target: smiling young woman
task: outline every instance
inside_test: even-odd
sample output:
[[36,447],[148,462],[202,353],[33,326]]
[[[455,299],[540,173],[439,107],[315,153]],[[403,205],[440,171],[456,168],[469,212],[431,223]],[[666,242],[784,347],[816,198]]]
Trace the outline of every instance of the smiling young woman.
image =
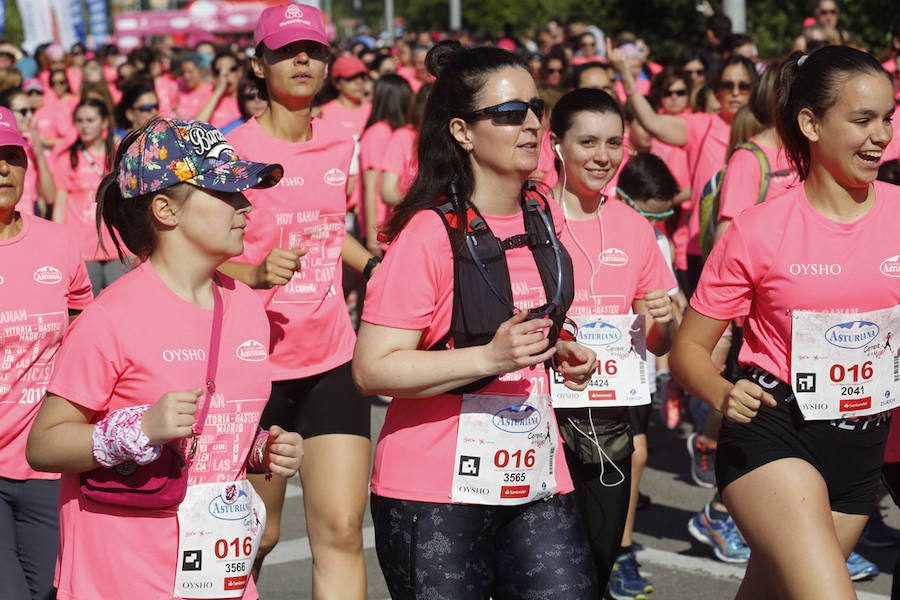
[[[896,187],[875,181],[880,159],[892,136],[893,92],[890,77],[870,55],[847,47],[828,46],[808,56],[795,56],[781,64],[776,85],[775,127],[802,185],[738,214],[713,249],[671,353],[671,370],[688,391],[725,415],[716,457],[716,477],[723,499],[753,553],[737,598],[848,599],[856,597],[844,560],[851,552],[876,500],[890,418],[899,391],[891,375],[895,351],[889,352],[891,332],[900,327],[900,282],[883,264],[900,251],[893,229],[900,215],[900,196]],[[739,361],[744,373],[735,384],[722,378],[709,355],[731,318],[747,315]],[[863,346],[827,334],[834,330],[872,333]],[[816,561],[796,561],[796,557],[811,547],[818,548]]]

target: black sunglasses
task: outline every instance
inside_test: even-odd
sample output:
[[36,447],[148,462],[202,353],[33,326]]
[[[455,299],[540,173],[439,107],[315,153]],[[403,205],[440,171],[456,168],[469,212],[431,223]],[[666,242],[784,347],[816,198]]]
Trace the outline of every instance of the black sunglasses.
[[463,116],[467,119],[490,118],[493,123],[499,125],[521,125],[527,119],[527,113],[529,109],[537,116],[538,120],[543,119],[544,109],[544,101],[538,97],[528,102],[520,101],[511,101],[480,109]]
[[36,89],[32,89],[28,91],[27,92],[28,95],[44,95],[44,94],[43,90]]
[[56,86],[60,86],[67,85],[67,81],[65,80],[51,80],[49,85],[56,87]]
[[231,73],[235,73],[236,72],[240,69],[240,65],[234,65],[228,69],[214,69],[214,75],[218,75],[223,72],[227,71]]
[[751,82],[744,81],[736,82],[732,81],[724,80],[718,83],[717,88],[721,91],[731,91],[737,88],[741,92],[747,92],[751,90],[752,86]]
[[705,74],[705,69],[700,68],[702,69],[684,69],[683,71],[686,75],[693,76],[691,75],[701,76]]
[[144,112],[151,112],[159,110],[159,104],[146,104],[142,105],[134,106],[134,110],[138,110]]
[[679,89],[677,90],[669,90],[663,93],[662,97],[666,98],[675,97],[684,97],[688,95],[688,89]]
[[561,73],[564,71],[562,70],[564,69],[560,68],[555,69],[547,68],[546,71],[548,74],[555,73]]
[[257,100],[260,96],[258,90],[253,89],[249,90],[242,95],[242,99],[245,101]]
[[18,109],[15,109],[15,112],[19,113],[23,117],[34,114],[35,110],[32,108],[22,108]]

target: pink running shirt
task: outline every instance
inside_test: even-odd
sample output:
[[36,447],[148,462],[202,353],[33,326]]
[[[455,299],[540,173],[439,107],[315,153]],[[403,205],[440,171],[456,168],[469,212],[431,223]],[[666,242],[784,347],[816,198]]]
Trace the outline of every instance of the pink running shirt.
[[244,192],[255,209],[248,215],[243,255],[236,261],[255,264],[261,263],[273,248],[304,248],[309,252],[302,259],[302,268],[287,285],[258,291],[264,302],[271,322],[272,335],[270,346],[273,380],[288,380],[319,374],[348,362],[352,358],[355,336],[343,298],[341,252],[345,238],[346,186],[348,168],[354,149],[353,139],[339,126],[316,118],[311,121],[312,139],[301,143],[293,143],[268,136],[255,117],[226,136],[241,156],[250,160],[282,164],[285,174],[276,187],[260,190],[252,189]]
[[[359,161],[361,174],[367,170],[380,171],[385,152],[394,130],[386,122],[380,121],[375,123],[363,132],[359,142]],[[379,223],[383,222],[383,216],[388,211],[381,198],[381,185],[379,172],[376,194],[376,209]],[[360,205],[358,213],[358,219],[361,232],[366,233],[366,218],[364,206]],[[362,186],[362,174],[358,183]]]
[[[60,350],[56,370],[49,386],[50,392],[95,412],[91,422],[97,422],[113,409],[156,402],[166,392],[204,387],[213,311],[201,309],[175,295],[160,278],[148,260],[107,288],[73,325]],[[150,511],[97,504],[81,496],[79,474],[63,474],[60,491],[60,546],[56,577],[60,600],[86,600],[96,598],[127,598],[131,600],[160,600],[173,592],[178,546],[177,518],[174,509]],[[259,419],[270,392],[270,379],[265,344],[270,331],[260,300],[244,285],[220,274],[225,299],[221,343],[215,382],[217,390],[199,441],[197,453],[189,468],[189,484],[239,480],[245,478],[245,463],[258,429]],[[243,596],[247,600],[258,598],[252,580]]]
[[54,178],[58,189],[68,191],[66,201],[64,223],[79,239],[83,260],[88,261],[112,260],[117,258],[113,242],[104,224],[103,230],[103,249],[99,244],[96,225],[96,193],[104,172],[105,157],[98,156],[87,150],[78,150],[78,164],[74,170],[71,168],[70,154],[67,150],[59,153],[54,162]]
[[714,319],[729,320],[745,315],[744,342],[739,355],[739,364],[759,366],[785,382],[790,382],[791,310],[853,313],[893,307],[900,304],[900,281],[895,272],[884,268],[885,263],[898,263],[900,241],[895,234],[896,224],[900,218],[900,187],[875,181],[875,203],[867,214],[854,223],[839,223],[828,219],[812,208],[807,199],[804,186],[798,186],[780,197],[749,208],[736,217],[705,263],[698,287],[690,302],[695,311]]
[[35,204],[39,197],[37,188],[38,184],[39,169],[38,165],[37,158],[31,145],[26,145],[25,150],[27,161],[27,165],[23,190],[22,194],[16,206],[16,210],[23,214],[35,215]]
[[647,220],[630,207],[615,199],[609,199],[603,206],[599,217],[585,220],[563,220],[561,208],[554,207],[555,218],[561,231],[559,237],[572,258],[574,270],[575,298],[568,312],[569,315],[580,316],[591,314],[628,314],[635,299],[642,299],[647,290],[660,289],[669,290],[677,285],[658,246],[652,227]]
[[214,110],[210,119],[210,123],[215,127],[220,129],[234,121],[241,118],[238,102],[236,97],[231,97],[223,96],[219,101]]
[[[441,218],[431,210],[424,210],[414,216],[398,237],[390,245],[382,265],[375,272],[368,285],[362,320],[376,325],[422,331],[418,350],[425,350],[439,341],[449,331],[453,299],[453,260],[450,242]],[[385,497],[426,502],[448,503],[451,492],[461,401],[460,395],[443,394],[427,398],[393,398],[375,450],[371,492]],[[541,305],[546,301],[544,291],[531,251],[526,247],[519,247],[506,252],[515,305],[523,310]],[[502,376],[478,393],[527,396],[536,384],[547,394],[549,385],[547,370],[540,365]],[[495,236],[502,239],[524,233],[523,217],[519,216],[484,216]],[[558,493],[569,493],[573,488],[563,453],[557,452],[554,464]]]
[[[418,134],[412,126],[407,126],[394,131],[383,157],[381,171],[398,174],[398,191],[404,196],[415,180],[417,173],[417,163],[416,150]],[[386,205],[385,218],[389,215]]]
[[33,471],[25,460],[25,448],[28,434],[50,380],[58,347],[69,324],[68,309],[83,310],[93,298],[87,272],[74,236],[62,226],[31,215],[22,214],[22,231],[12,239],[0,240],[0,476],[14,480],[37,479],[57,479],[59,474]]
[[[713,175],[725,166],[725,157],[731,128],[718,114],[702,113],[687,113],[681,116],[685,123],[687,142],[683,148],[688,154],[688,162],[691,173],[691,195],[690,204],[684,203],[682,208],[690,211],[688,223],[688,242],[686,254],[700,256],[699,235],[699,202],[703,188]],[[680,250],[676,239],[676,258]]]
[[[761,184],[761,170],[759,160],[752,151],[740,149],[734,152],[728,164],[722,184],[718,219],[732,219],[744,210],[757,203]],[[764,200],[771,200],[779,197],[800,184],[794,172],[789,175],[778,177],[770,177],[768,190]],[[783,151],[760,144],[757,140],[750,138],[764,151],[771,173],[792,169]]]
[[371,103],[365,102],[358,108],[353,109],[345,107],[336,99],[321,105],[321,119],[327,121],[335,122],[342,126],[351,135],[359,137],[362,133],[371,112]]
[[182,83],[179,89],[178,102],[175,108],[175,117],[179,119],[186,119],[190,120],[194,119],[202,109],[206,106],[213,94],[213,85],[207,82],[202,84],[193,90],[188,90]]

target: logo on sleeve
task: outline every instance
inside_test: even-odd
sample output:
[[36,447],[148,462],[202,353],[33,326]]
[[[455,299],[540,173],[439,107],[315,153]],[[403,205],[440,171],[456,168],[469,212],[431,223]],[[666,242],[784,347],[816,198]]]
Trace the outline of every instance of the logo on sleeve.
[[328,184],[334,186],[344,185],[347,181],[347,177],[345,173],[341,170],[337,168],[333,168],[326,172],[324,176],[324,181]]
[[881,262],[879,270],[884,275],[891,277],[900,277],[900,255],[897,255],[890,257]]
[[54,267],[50,266],[44,266],[35,271],[33,277],[36,282],[49,285],[60,283],[62,280],[62,273]]
[[618,267],[626,265],[628,262],[628,256],[624,251],[617,248],[608,248],[601,253],[599,257],[602,265]]
[[260,362],[266,360],[268,357],[268,352],[266,347],[261,343],[255,340],[248,340],[240,344],[236,349],[236,356],[241,360],[251,362]]

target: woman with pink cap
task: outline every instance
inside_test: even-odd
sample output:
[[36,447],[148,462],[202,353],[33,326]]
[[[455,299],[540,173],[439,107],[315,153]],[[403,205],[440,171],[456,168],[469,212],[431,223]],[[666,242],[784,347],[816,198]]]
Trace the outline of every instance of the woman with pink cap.
[[53,369],[56,353],[71,318],[85,308],[92,299],[90,281],[75,238],[63,227],[40,218],[18,207],[26,182],[27,171],[35,168],[28,159],[30,147],[17,131],[15,118],[8,108],[0,109],[0,408],[0,561],[0,595],[12,598],[53,598],[53,578],[58,536],[57,502],[59,474],[33,470],[25,461],[25,447],[29,429],[37,414]]
[[[308,5],[286,4],[264,10],[254,34],[255,52],[251,68],[269,102],[266,111],[229,133],[229,141],[247,158],[284,165],[284,177],[278,187],[247,194],[255,209],[248,222],[244,254],[222,267],[226,272],[258,290],[266,305],[272,329],[270,345],[273,387],[262,422],[296,430],[304,437],[306,455],[300,472],[313,565],[314,597],[350,599],[366,597],[362,528],[370,460],[370,403],[357,392],[349,369],[356,337],[341,293],[343,264],[368,276],[377,264],[369,252],[345,232],[346,188],[355,142],[341,124],[311,117],[312,102],[327,77],[328,41],[320,11]],[[266,553],[277,544],[286,482],[250,475],[267,506],[269,517],[256,566],[257,572]]]
[[[219,131],[201,122],[158,119],[128,134],[118,149],[115,170],[104,178],[98,191],[98,206],[121,259],[125,247],[143,262],[112,285],[78,317],[63,344],[42,405],[29,435],[26,453],[31,469],[63,473],[59,494],[60,540],[56,582],[59,599],[110,598],[140,600],[212,598],[256,600],[257,592],[249,574],[265,522],[265,507],[244,474],[248,468],[260,469],[279,479],[295,475],[302,458],[301,436],[275,426],[263,431],[257,426],[270,389],[266,316],[258,297],[244,285],[217,272],[217,265],[242,252],[249,203],[242,192],[250,188],[275,186],[283,172],[280,165],[241,161]],[[39,279],[49,281],[52,274],[44,267]]]

